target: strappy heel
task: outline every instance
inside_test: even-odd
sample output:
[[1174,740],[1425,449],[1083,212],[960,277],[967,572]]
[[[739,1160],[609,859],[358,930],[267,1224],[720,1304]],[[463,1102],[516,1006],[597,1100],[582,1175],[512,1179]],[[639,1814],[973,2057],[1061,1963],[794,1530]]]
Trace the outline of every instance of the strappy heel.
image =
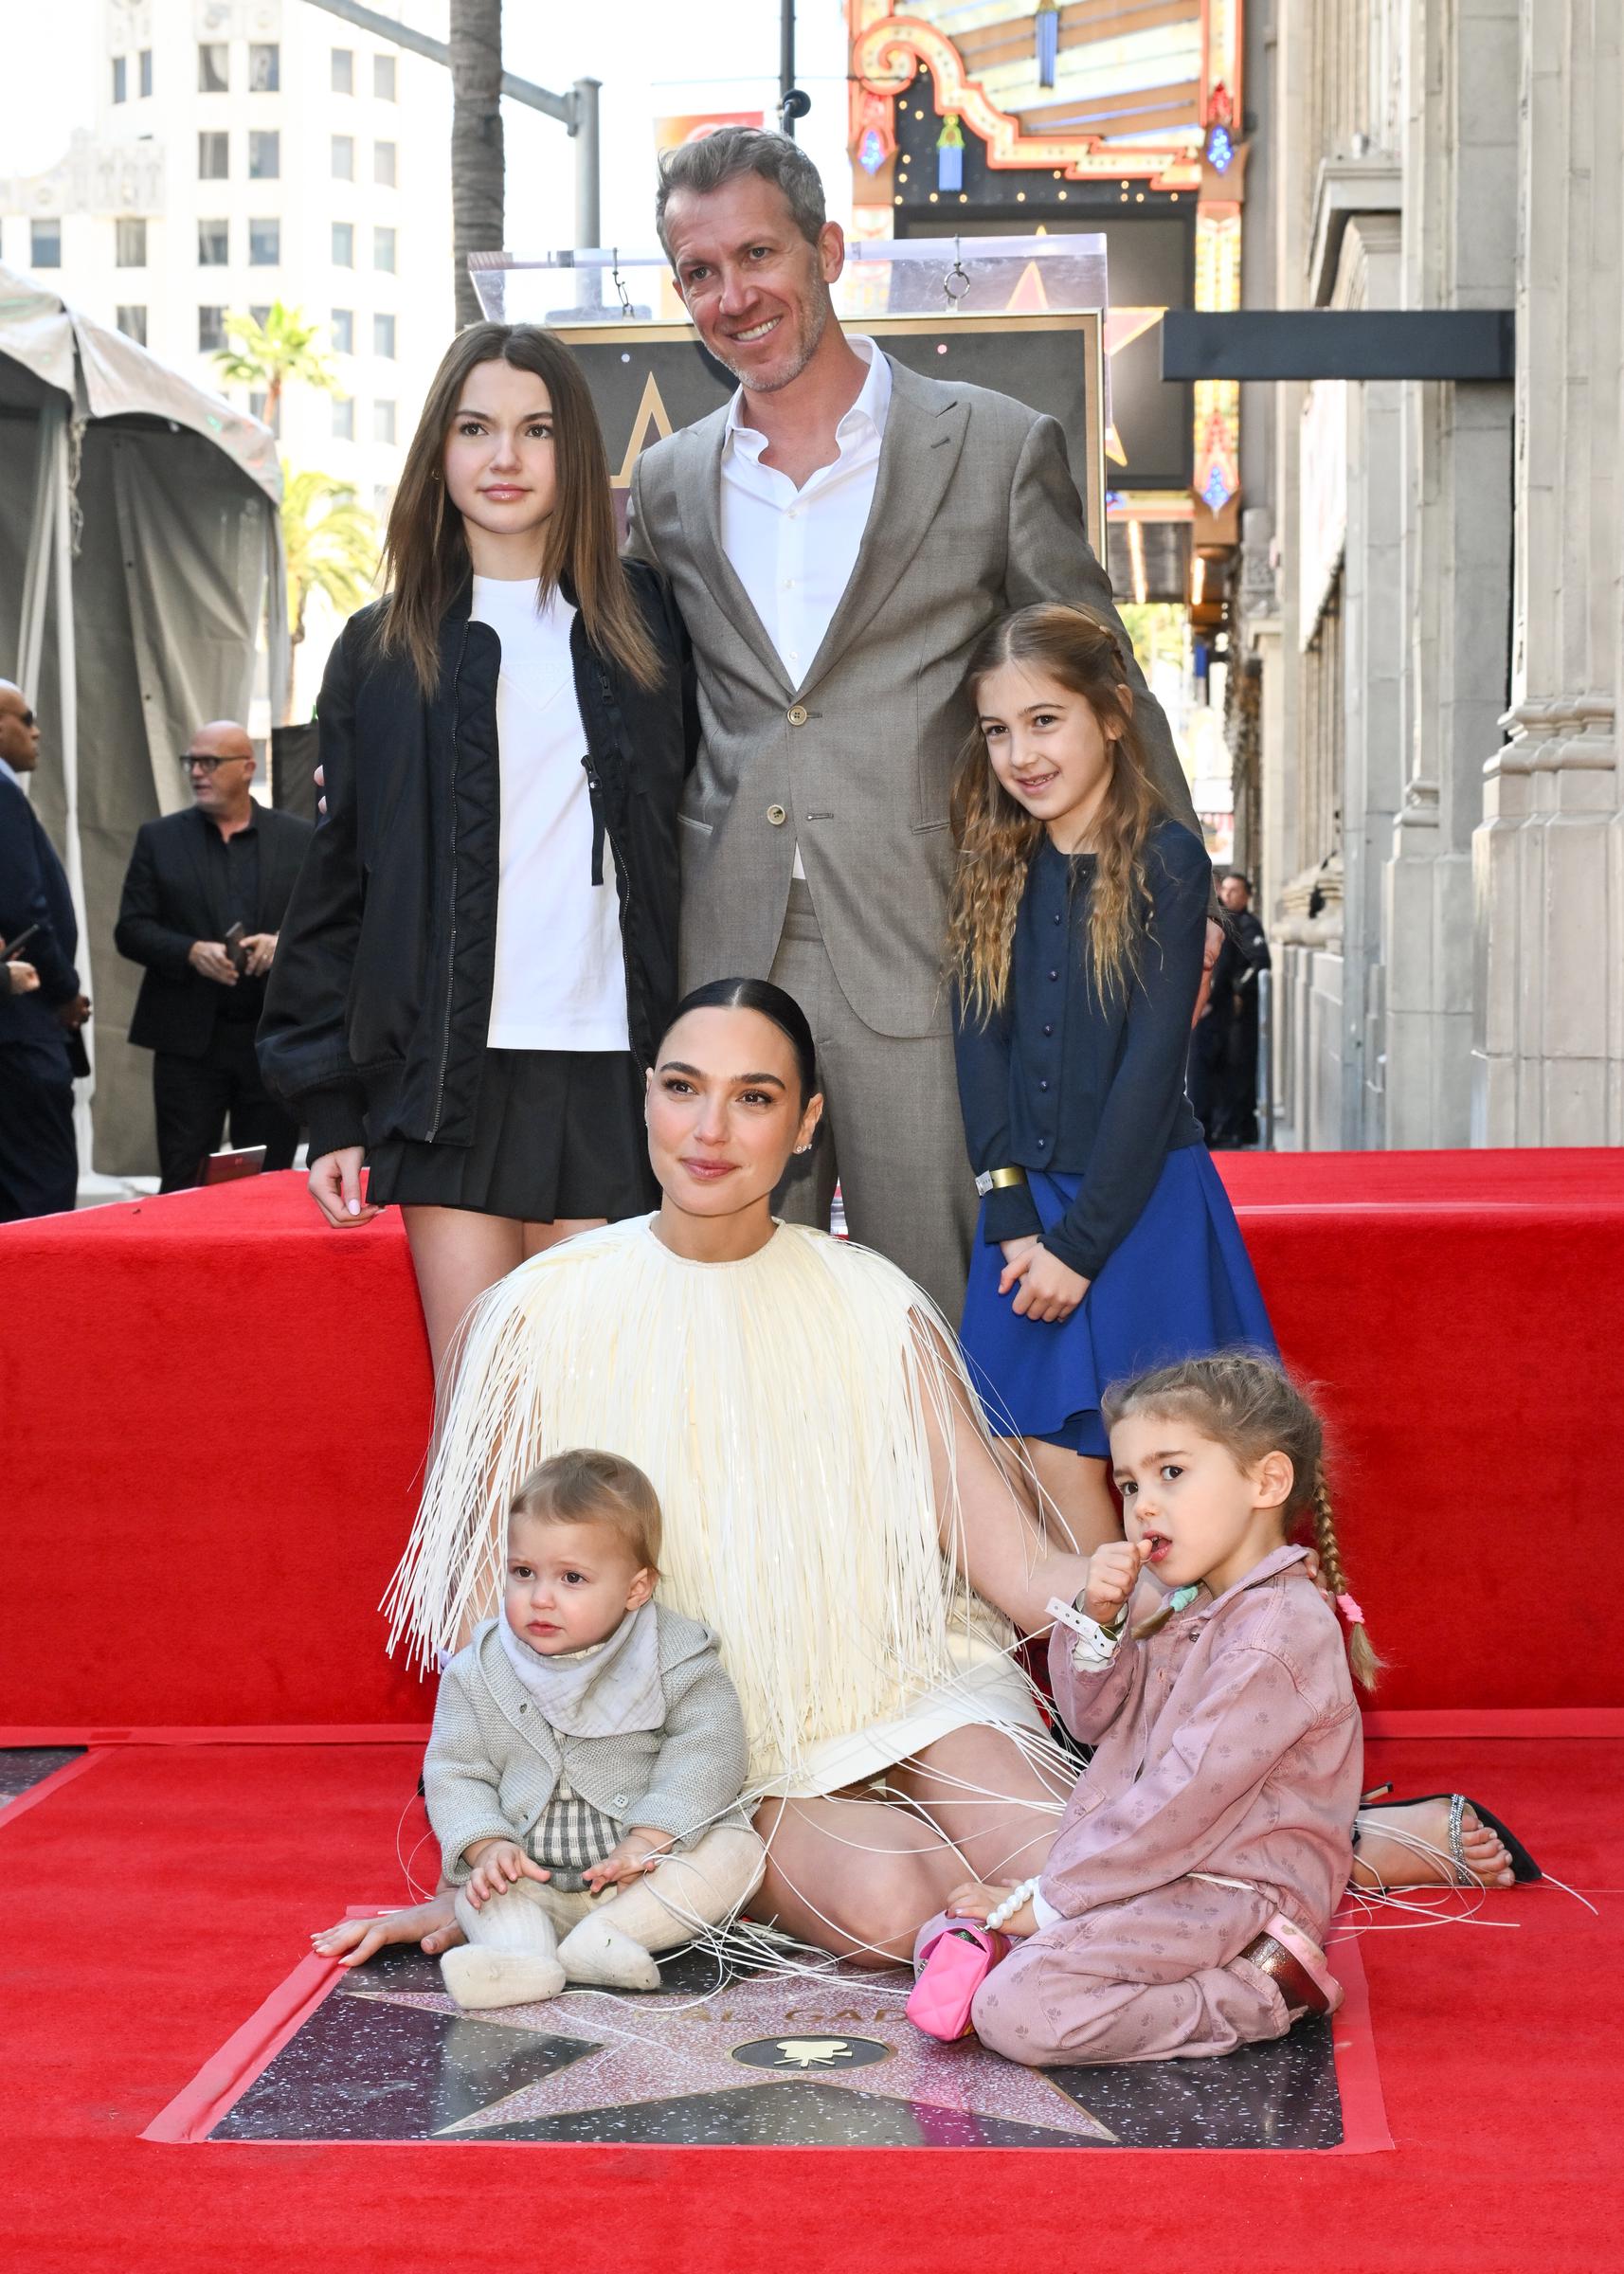
[[1471,1807],[1480,1823],[1498,1835],[1509,1857],[1515,1883],[1523,1885],[1540,1881],[1543,1875],[1540,1866],[1516,1835],[1493,1814],[1471,1796],[1460,1793],[1437,1793],[1401,1801],[1379,1797],[1393,1791],[1390,1783],[1374,1788],[1362,1797],[1360,1814],[1378,1814],[1385,1809],[1424,1805],[1430,1802],[1448,1802],[1449,1812],[1448,1827],[1449,1859],[1458,1886],[1481,1887],[1485,1884],[1466,1861],[1463,1839],[1465,1808]]

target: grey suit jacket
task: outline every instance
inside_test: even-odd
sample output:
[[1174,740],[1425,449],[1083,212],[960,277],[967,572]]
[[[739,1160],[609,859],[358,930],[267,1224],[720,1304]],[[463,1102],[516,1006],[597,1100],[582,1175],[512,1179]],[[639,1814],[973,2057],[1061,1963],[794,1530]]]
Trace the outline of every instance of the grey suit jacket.
[[[632,548],[669,576],[695,649],[702,741],[680,812],[683,870],[681,979],[684,989],[716,977],[767,975],[783,928],[797,840],[836,974],[857,1015],[876,1031],[898,1038],[946,1030],[948,1011],[942,978],[947,900],[954,857],[947,821],[951,772],[973,718],[963,689],[965,660],[977,637],[1001,613],[1035,602],[1062,599],[1117,624],[1109,581],[1088,542],[1058,423],[990,389],[922,378],[892,360],[893,389],[875,498],[857,565],[818,654],[799,685],[792,685],[721,544],[719,483],[727,408],[655,444],[636,461],[630,497]],[[1141,727],[1157,780],[1176,818],[1200,835],[1165,719],[1130,660]]]
[[705,1625],[658,1606],[659,1660],[666,1711],[664,1726],[592,1738],[562,1736],[546,1723],[505,1657],[495,1618],[485,1622],[442,1672],[423,1774],[426,1805],[448,1879],[461,1885],[470,1875],[464,1850],[485,1837],[528,1840],[563,1778],[580,1797],[622,1827],[648,1826],[688,1840],[717,1821],[747,1824],[734,1810],[748,1772],[748,1746],[738,1696],[721,1665],[715,1636]]

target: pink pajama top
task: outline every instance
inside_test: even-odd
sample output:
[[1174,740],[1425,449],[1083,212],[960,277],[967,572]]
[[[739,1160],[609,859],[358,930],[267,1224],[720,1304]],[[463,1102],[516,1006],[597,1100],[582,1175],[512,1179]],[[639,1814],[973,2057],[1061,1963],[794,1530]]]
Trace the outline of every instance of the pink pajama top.
[[1039,1883],[1044,1901],[1065,1918],[1154,1892],[1192,1871],[1256,1886],[1288,1918],[1320,1941],[1347,1884],[1363,1766],[1361,1723],[1338,1617],[1297,1566],[1308,1551],[1290,1545],[1277,1550],[1218,1598],[1200,1596],[1146,1640],[1124,1640],[1105,1671],[1081,1673],[1073,1665],[1073,1634],[1061,1625],[1052,1631],[1050,1667],[1056,1705],[1073,1734],[1097,1748],[1066,1809]]

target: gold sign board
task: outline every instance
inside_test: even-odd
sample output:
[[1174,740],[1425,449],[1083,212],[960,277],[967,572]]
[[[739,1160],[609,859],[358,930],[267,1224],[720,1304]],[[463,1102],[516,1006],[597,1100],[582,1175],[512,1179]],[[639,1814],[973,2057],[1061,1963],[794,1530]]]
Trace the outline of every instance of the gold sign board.
[[[876,340],[898,363],[926,377],[978,386],[1004,393],[1056,418],[1064,432],[1072,472],[1083,499],[1086,531],[1096,556],[1106,557],[1105,404],[1102,319],[1098,312],[1004,314],[865,316],[851,326]],[[652,442],[706,416],[727,401],[736,384],[686,323],[625,321],[559,326],[559,334],[583,364],[602,421],[622,523],[635,459]]]

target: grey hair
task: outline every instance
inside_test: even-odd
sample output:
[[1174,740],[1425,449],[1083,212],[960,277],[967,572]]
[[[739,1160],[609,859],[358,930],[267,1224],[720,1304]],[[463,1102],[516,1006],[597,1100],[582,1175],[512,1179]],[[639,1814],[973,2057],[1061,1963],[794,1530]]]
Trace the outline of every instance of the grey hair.
[[669,259],[673,252],[664,221],[669,198],[678,190],[703,196],[748,172],[775,184],[784,193],[798,229],[809,243],[815,244],[827,220],[823,185],[815,166],[795,142],[781,134],[728,124],[700,138],[659,153],[656,210],[657,231]]

